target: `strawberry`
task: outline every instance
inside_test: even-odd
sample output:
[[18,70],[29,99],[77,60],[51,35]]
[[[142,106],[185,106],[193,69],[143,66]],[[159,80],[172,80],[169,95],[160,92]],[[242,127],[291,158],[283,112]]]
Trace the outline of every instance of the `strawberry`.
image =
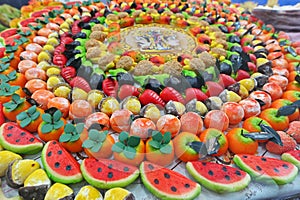
[[206,87],[204,88],[203,89],[206,95],[210,97],[211,96],[218,96],[224,89],[219,83],[211,81],[207,81],[206,83],[205,81]]
[[118,86],[118,82],[114,79],[111,77],[107,77],[104,81],[103,79],[102,88],[104,93],[108,96],[118,97],[117,96]]
[[3,111],[3,105],[0,101],[0,127],[5,121],[5,119]]
[[275,143],[271,141],[268,141],[266,145],[266,149],[270,152],[272,153],[281,155],[283,153],[288,151],[293,150],[295,149],[297,144],[295,140],[289,135],[286,132],[282,131],[277,131],[283,144],[283,146],[279,146],[281,145]]
[[242,79],[250,78],[250,75],[247,71],[239,69],[236,74],[234,79],[237,81],[244,80]]
[[193,99],[195,98],[199,101],[204,101],[209,98],[208,97],[203,91],[197,88],[187,88],[185,91],[185,98],[186,102],[188,102]]
[[60,43],[64,45],[67,44],[72,43],[74,40],[70,37],[61,37],[60,42],[62,42]]
[[163,101],[167,103],[167,102],[171,101],[170,100],[179,102],[184,104],[185,102],[184,98],[183,97],[178,91],[171,87],[165,87],[161,92],[159,96],[160,96]]
[[165,102],[162,99],[157,93],[152,90],[148,89],[147,89],[140,95],[139,99],[142,105],[145,105],[150,103],[157,104],[163,107],[165,106]]
[[226,88],[229,86],[234,84],[235,83],[237,82],[230,76],[226,74],[221,74],[219,75],[219,79],[218,83]]
[[129,96],[137,96],[137,98],[140,94],[139,88],[136,87],[132,85],[125,84],[123,85],[119,88],[118,96],[120,100],[121,100]]
[[57,55],[54,55],[52,60],[53,64],[59,66],[59,67],[63,67],[65,65],[67,61],[67,57],[65,55],[61,54]]
[[92,89],[91,88],[88,82],[83,78],[79,76],[77,76],[73,78],[69,83],[71,87],[77,87],[87,92],[88,92]]
[[74,22],[72,26],[71,33],[72,31],[72,35],[76,35],[77,33],[81,32],[81,28],[77,25],[80,23],[80,20],[78,20]]
[[62,51],[63,53],[66,49],[65,50],[65,45],[63,44],[61,44],[57,46],[54,51],[53,56],[62,54]]
[[76,76],[76,72],[75,68],[74,68],[70,66],[62,68],[61,72],[61,76],[63,77],[65,81],[70,82],[72,79],[73,78]]

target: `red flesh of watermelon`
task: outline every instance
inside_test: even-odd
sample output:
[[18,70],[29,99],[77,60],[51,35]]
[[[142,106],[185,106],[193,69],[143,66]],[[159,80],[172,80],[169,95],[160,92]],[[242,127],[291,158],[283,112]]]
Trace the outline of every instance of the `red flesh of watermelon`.
[[0,37],[4,38],[4,39],[16,34],[17,34],[17,30],[19,29],[16,28],[9,28],[11,29],[7,29],[3,31],[0,33]]
[[295,165],[300,169],[300,150],[294,150],[286,152],[281,155],[282,160],[289,162]]
[[155,164],[146,161],[141,164],[140,168],[143,183],[148,190],[158,197],[164,199],[192,199],[199,195],[201,191],[200,185],[177,172],[171,170]]
[[126,164],[118,161],[112,160],[103,159],[97,160],[93,158],[87,158],[82,162],[81,168],[84,178],[92,185],[96,187],[106,189],[114,187],[124,187],[128,185],[134,181],[139,175],[139,171],[137,167]]
[[82,177],[79,164],[70,153],[66,150],[56,141],[49,141],[45,146],[42,153],[42,162],[47,173],[50,178],[55,181],[58,182],[66,184],[78,182],[82,181]]

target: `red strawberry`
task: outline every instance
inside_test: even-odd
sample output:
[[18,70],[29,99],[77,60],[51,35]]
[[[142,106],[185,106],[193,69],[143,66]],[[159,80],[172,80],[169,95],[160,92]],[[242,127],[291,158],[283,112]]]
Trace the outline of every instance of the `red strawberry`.
[[222,85],[226,88],[229,86],[234,84],[235,83],[237,82],[230,76],[226,74],[220,74],[219,77],[219,81],[217,82],[221,85]]
[[185,92],[185,97],[186,95],[185,99],[187,103],[188,102],[193,99],[195,98],[199,101],[204,101],[209,98],[208,97],[203,91],[197,88],[187,88]]
[[217,96],[224,90],[223,85],[222,87],[219,83],[211,81],[208,81],[204,84],[206,84],[206,88],[204,90],[206,95],[210,97],[211,96]]
[[157,104],[163,107],[165,106],[165,102],[162,99],[157,93],[152,90],[148,89],[147,89],[140,95],[139,99],[142,105],[145,105],[150,103]]
[[183,97],[178,91],[171,87],[165,87],[161,92],[159,96],[163,99],[163,101],[167,103],[168,101],[173,100],[171,101],[176,101],[184,104],[185,102],[184,98]]
[[282,153],[293,150],[295,149],[297,144],[295,140],[289,135],[285,132],[281,131],[277,131],[283,144],[283,146],[279,146],[281,145],[275,143],[272,141],[268,141],[266,144],[266,149],[270,152],[272,153],[281,155]]
[[76,72],[75,68],[74,68],[70,66],[67,67],[63,68],[62,67],[61,74],[61,75],[64,79],[65,80],[68,82],[70,82],[72,79],[73,78],[76,76]]
[[139,96],[140,93],[139,88],[136,87],[132,85],[125,84],[123,85],[119,88],[118,96],[120,100],[121,98],[121,100],[129,96]]
[[250,78],[250,75],[247,71],[239,69],[237,72],[236,77],[235,75],[235,80],[238,81],[248,78]]
[[78,20],[74,22],[72,26],[72,30],[71,28],[72,35],[76,35],[77,33],[81,32],[81,29],[78,25],[80,21]]
[[5,121],[5,119],[3,111],[3,105],[0,101],[0,127]]
[[91,88],[88,82],[83,78],[79,76],[77,76],[73,78],[69,83],[71,87],[77,87],[87,92],[88,92],[92,89]]
[[56,66],[63,67],[65,65],[67,61],[67,57],[66,56],[62,54],[57,54],[59,55],[54,55],[52,60],[53,64],[58,65]]
[[114,79],[112,77],[108,77],[103,81],[102,86],[103,92],[108,96],[118,97],[117,96],[118,86],[118,82]]
[[64,45],[67,44],[74,42],[72,41],[74,40],[70,37],[61,37],[60,42],[62,42],[60,43]]
[[62,54],[62,51],[63,53],[66,49],[65,50],[65,45],[63,44],[61,44],[57,46],[54,51],[53,55],[56,56],[54,55],[58,55]]

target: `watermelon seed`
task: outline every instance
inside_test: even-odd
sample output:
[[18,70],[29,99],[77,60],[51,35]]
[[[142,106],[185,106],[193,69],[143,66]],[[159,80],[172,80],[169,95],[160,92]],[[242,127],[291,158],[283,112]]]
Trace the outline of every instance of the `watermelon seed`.
[[66,168],[67,171],[70,171],[72,169],[71,165],[67,165]]
[[262,170],[260,166],[256,166],[256,169],[260,171]]
[[279,173],[279,170],[276,168],[274,168],[274,172]]
[[124,169],[122,169],[126,172],[130,170],[129,169],[128,167],[124,167]]
[[154,183],[157,184],[159,184],[159,180],[158,179],[154,179]]
[[177,190],[177,188],[173,186],[172,185],[171,190],[174,192],[178,191]]
[[155,169],[154,168],[154,166],[150,164],[148,164],[148,168],[151,170]]
[[225,174],[225,179],[229,181],[230,180],[230,176],[226,175]]
[[17,138],[16,143],[20,142],[20,139],[18,139]]
[[239,176],[241,176],[241,172],[238,170],[236,170],[235,174]]
[[187,183],[183,186],[186,188],[189,188],[190,186],[191,185]]
[[164,173],[164,177],[168,179],[170,178],[170,175],[168,173]]
[[214,175],[213,171],[209,170],[208,174],[212,176]]
[[34,138],[30,138],[29,141],[32,142],[34,141]]
[[206,166],[206,162],[202,162],[202,165],[205,166]]
[[12,135],[10,132],[8,135],[7,133],[7,137],[11,137]]
[[56,144],[58,142],[54,141],[53,140],[52,144]]
[[281,166],[286,169],[290,168],[289,167],[288,165],[284,164]]
[[60,167],[60,163],[58,162],[56,162],[55,165],[56,168],[59,168]]
[[8,126],[8,130],[10,130],[14,128],[13,126]]
[[60,156],[62,153],[62,151],[60,150],[57,152]]
[[111,172],[108,173],[108,178],[112,178],[113,177],[113,173]]
[[49,158],[52,154],[52,152],[50,150],[47,155]]
[[267,159],[263,157],[260,159],[263,161],[267,161]]
[[22,133],[19,135],[23,136],[27,133],[23,132],[20,132]]
[[225,173],[227,170],[227,169],[224,165],[224,167],[222,167],[222,169]]
[[244,155],[243,156],[244,158],[248,158],[248,156]]
[[110,163],[108,166],[109,169],[112,169],[113,167],[112,163],[111,165]]
[[100,172],[98,173],[102,172],[102,168],[99,167],[97,170],[97,172]]

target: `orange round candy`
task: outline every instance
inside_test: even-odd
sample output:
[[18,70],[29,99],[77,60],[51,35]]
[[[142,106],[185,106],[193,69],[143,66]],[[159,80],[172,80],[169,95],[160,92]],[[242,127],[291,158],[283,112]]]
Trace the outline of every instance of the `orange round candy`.
[[23,60],[19,62],[18,67],[19,72],[25,74],[25,73],[28,69],[35,68],[36,68],[37,64],[37,63],[31,60]]
[[43,47],[36,43],[31,43],[27,45],[25,49],[27,51],[36,52],[34,53],[38,54],[42,51]]
[[162,116],[161,116],[158,120],[156,124],[157,128],[157,130],[161,132],[163,134],[170,131],[172,138],[176,136],[179,132],[181,128],[181,123],[179,119],[173,115],[169,114],[167,114]]
[[96,112],[91,114],[86,118],[85,125],[88,130],[90,126],[94,124],[99,124],[102,128],[102,130],[108,130],[110,127],[110,121],[109,121],[110,119],[107,114],[106,114],[102,112]]
[[31,79],[33,80],[29,80],[25,85],[25,89],[26,88],[32,93],[33,93],[38,90],[41,89],[46,89],[47,87],[47,86],[46,82],[40,79]]
[[189,132],[198,135],[201,133],[203,126],[203,121],[201,117],[197,113],[193,112],[188,112],[184,114],[183,114],[180,119],[181,123],[181,131],[184,132]]
[[24,60],[31,60],[35,62],[37,62],[38,55],[34,52],[32,51],[24,51],[20,54],[20,58],[22,58]]
[[26,80],[39,79],[44,80],[42,81],[46,81],[47,78],[46,73],[43,69],[37,68],[32,68],[28,69],[25,73],[25,76]]
[[70,105],[70,103],[68,99],[61,97],[55,97],[51,99],[48,102],[47,107],[48,109],[52,107],[54,107],[58,109],[63,113],[63,117],[66,118],[68,116]]
[[88,101],[84,100],[74,100],[70,106],[69,113],[70,120],[71,119],[80,118],[84,118],[91,114],[93,110],[91,105],[90,105]]
[[39,107],[45,110],[47,109],[48,101],[56,96],[50,91],[43,89],[41,89],[36,91],[32,94],[31,98],[32,98],[41,106]]

